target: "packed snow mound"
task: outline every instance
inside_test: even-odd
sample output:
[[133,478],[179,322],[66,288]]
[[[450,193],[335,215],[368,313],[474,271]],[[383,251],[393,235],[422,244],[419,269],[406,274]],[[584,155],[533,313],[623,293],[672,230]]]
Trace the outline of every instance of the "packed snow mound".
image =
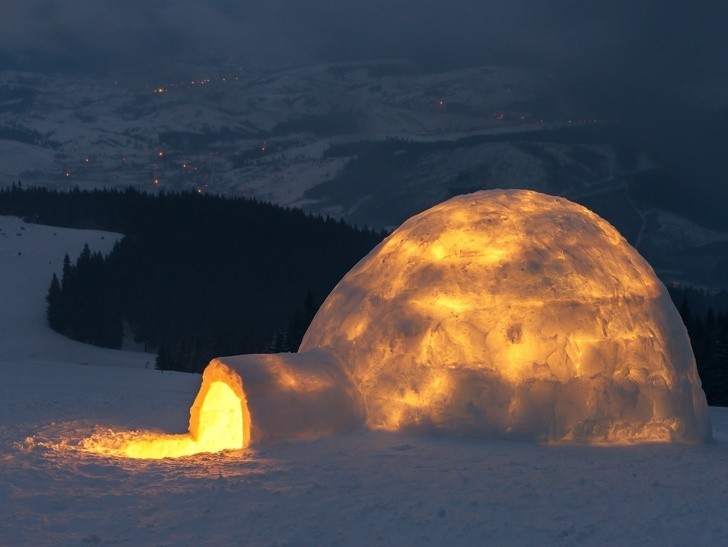
[[509,436],[557,442],[619,443],[649,441],[703,442],[711,438],[709,415],[686,329],[665,288],[649,265],[610,224],[585,208],[565,199],[522,190],[491,190],[453,198],[406,221],[347,274],[328,297],[306,333],[299,351],[327,351],[341,364],[365,406],[367,426],[378,429],[431,428],[469,434]]
[[[353,385],[349,381],[342,366],[329,353],[314,350],[304,353],[242,355],[214,359],[205,369],[200,393],[217,382],[224,382],[236,392],[242,405],[245,426],[244,445],[300,439],[310,439],[326,436],[359,427],[364,423],[364,411]],[[194,411],[191,415],[190,431],[193,430]],[[198,394],[197,403],[202,397]]]

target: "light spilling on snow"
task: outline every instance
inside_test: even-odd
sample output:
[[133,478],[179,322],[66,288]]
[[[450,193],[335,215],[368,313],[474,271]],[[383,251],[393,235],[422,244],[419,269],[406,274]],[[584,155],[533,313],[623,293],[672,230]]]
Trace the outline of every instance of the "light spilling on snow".
[[244,448],[253,442],[264,442],[294,439],[310,439],[353,428],[363,423],[363,414],[351,385],[346,379],[338,363],[326,354],[314,351],[305,354],[251,355],[215,359],[205,368],[200,389],[191,408],[188,433],[177,435],[147,431],[139,432],[111,432],[97,434],[84,440],[81,448],[107,456],[149,459],[173,458]]
[[234,378],[226,378],[226,370],[208,367],[202,386],[191,408],[188,433],[178,435],[152,432],[111,432],[86,439],[83,443],[83,449],[104,455],[144,459],[176,458],[202,453],[218,452],[230,449],[242,449],[248,444],[250,433],[250,417],[240,383]]

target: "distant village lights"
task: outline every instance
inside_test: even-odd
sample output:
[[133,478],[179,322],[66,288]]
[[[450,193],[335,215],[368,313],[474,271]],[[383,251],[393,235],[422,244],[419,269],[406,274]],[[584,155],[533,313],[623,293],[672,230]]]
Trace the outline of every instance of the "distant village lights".
[[205,78],[186,80],[179,82],[170,82],[166,84],[157,86],[150,86],[152,91],[156,95],[162,95],[167,93],[172,88],[178,88],[204,86],[215,83],[223,83],[233,79],[237,81],[241,78],[238,76],[232,76],[228,77],[222,76],[224,77],[219,77],[214,80],[210,78]]
[[[210,166],[203,156],[215,157],[221,154],[217,151],[201,150],[193,152],[173,150],[173,154],[168,158],[165,150],[157,147],[167,144],[157,140],[149,143],[140,156],[115,155],[112,159],[126,167],[136,169],[143,166],[148,170],[140,175],[144,181],[151,173],[153,184],[160,184],[160,180],[153,177],[164,176],[166,184],[171,184],[175,179],[175,175],[170,176],[167,170],[173,168],[188,181],[197,180],[197,174]],[[69,159],[57,167],[62,177],[67,179],[88,176],[92,168],[105,169],[109,167],[102,154],[87,155],[90,151],[71,147],[66,152]],[[211,78],[193,78],[176,81],[146,83],[145,89],[159,95],[171,92],[191,91],[200,86],[223,86],[225,82],[241,80],[240,75],[228,74]],[[532,113],[495,110],[484,115],[483,120],[487,125],[506,124],[511,125],[531,123],[536,124],[544,124],[546,120],[534,117]],[[440,90],[435,92],[443,95],[430,95],[425,104],[429,111],[441,117],[452,107],[449,100],[463,101]],[[619,123],[619,120],[609,120],[584,116],[579,118],[553,119],[548,121],[553,123],[568,126],[591,126]],[[257,157],[261,158],[278,153],[287,146],[278,141],[258,140],[257,145]],[[432,131],[419,128],[415,130],[418,136],[431,135]],[[502,88],[505,93],[513,93],[513,86],[507,84]],[[180,153],[194,154],[186,157],[184,163],[178,160]],[[122,179],[132,175],[132,170],[125,171]],[[256,150],[256,143],[252,143],[252,151]],[[442,128],[432,130],[437,134]],[[127,139],[127,146],[131,144],[131,139]],[[112,174],[113,179],[117,178],[118,174]],[[290,165],[290,161],[285,159],[286,165]],[[205,192],[210,189],[203,186]],[[250,146],[246,141],[245,148]]]

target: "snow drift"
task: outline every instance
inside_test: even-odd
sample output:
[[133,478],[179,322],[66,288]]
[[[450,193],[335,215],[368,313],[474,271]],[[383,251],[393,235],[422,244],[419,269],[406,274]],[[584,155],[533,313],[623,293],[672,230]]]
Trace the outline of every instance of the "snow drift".
[[[701,442],[711,439],[710,421],[687,332],[665,288],[649,265],[611,225],[586,208],[561,198],[520,190],[490,190],[453,198],[406,221],[346,275],[327,298],[306,333],[298,354],[240,356],[215,359],[205,371],[201,390],[191,412],[189,438],[205,438],[200,416],[214,416],[237,429],[230,442],[215,440],[213,446],[236,449],[254,442],[325,435],[359,426],[388,430],[418,429],[530,439],[539,441],[617,444],[636,442]],[[225,411],[199,411],[217,384],[227,385],[235,395]],[[220,427],[212,437],[226,436]]]

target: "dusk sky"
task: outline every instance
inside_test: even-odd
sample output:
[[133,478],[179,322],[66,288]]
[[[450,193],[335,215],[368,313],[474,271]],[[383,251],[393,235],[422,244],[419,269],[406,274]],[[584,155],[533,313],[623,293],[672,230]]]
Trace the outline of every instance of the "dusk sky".
[[185,1],[6,0],[0,25],[0,66],[60,71],[101,72],[122,68],[144,67],[150,60],[158,68],[160,60],[168,60],[170,66],[195,60],[214,64],[228,60],[257,67],[282,67],[300,64],[388,58],[411,58],[423,66],[446,69],[475,64],[549,66],[560,71],[576,95],[586,102],[602,103],[605,108],[619,109],[619,103],[666,97],[695,106],[716,107],[726,103],[728,33],[724,32],[728,16],[728,4],[716,1],[681,2],[672,0],[639,2],[619,1],[587,7],[581,2],[522,0],[496,2],[411,0],[333,2],[329,0],[245,2],[227,0]]
[[227,0],[146,2],[141,0],[118,2],[91,0],[9,0],[3,3],[3,16],[0,25],[0,50],[7,64],[50,64],[58,68],[97,69],[140,63],[151,56],[178,58],[198,57],[214,60],[232,56],[247,65],[284,66],[314,62],[380,58],[411,58],[448,67],[469,64],[544,64],[593,71],[598,78],[600,69],[628,76],[637,70],[663,84],[677,77],[695,83],[726,77],[725,51],[728,41],[723,25],[728,9],[725,4],[717,1],[680,2],[671,0],[639,2],[617,1],[588,7],[582,2],[519,0],[505,2],[408,0],[334,2],[329,0],[245,2]]
[[489,2],[461,0],[447,2],[428,0],[351,1],[337,2],[327,0],[248,2],[225,0],[192,1],[6,0],[0,22],[0,67],[74,73],[107,73],[122,69],[143,71],[152,65],[156,75],[162,66],[172,71],[194,62],[195,66],[233,63],[266,69],[313,63],[377,59],[413,59],[422,69],[449,69],[472,65],[543,66],[555,71],[561,95],[573,108],[591,115],[621,120],[629,138],[637,141],[655,157],[695,177],[700,199],[726,185],[713,180],[728,170],[725,159],[720,157],[728,141],[726,133],[728,90],[728,3],[716,1],[618,1],[605,3],[523,0]]

